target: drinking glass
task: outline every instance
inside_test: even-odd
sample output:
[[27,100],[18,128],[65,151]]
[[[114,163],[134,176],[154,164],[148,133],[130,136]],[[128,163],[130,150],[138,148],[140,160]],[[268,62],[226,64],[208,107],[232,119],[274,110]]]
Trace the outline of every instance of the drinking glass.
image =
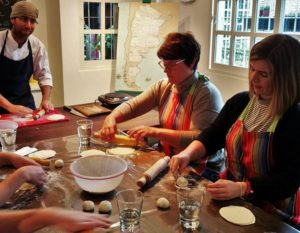
[[16,122],[7,120],[0,120],[0,140],[2,147],[2,151],[5,152],[15,152],[16,146],[16,137],[18,125]]
[[117,193],[116,196],[119,213],[120,225],[120,231],[126,233],[136,233],[140,231],[140,218],[143,202],[143,193],[140,191],[132,189],[127,189]]
[[180,220],[181,226],[184,232],[196,232],[199,230],[200,222],[200,213],[203,202],[204,197],[206,191],[204,186],[200,185],[197,186],[189,187],[178,188],[176,192],[177,196],[178,208],[179,206]]
[[91,120],[78,120],[77,122],[77,126],[78,136],[80,141],[80,145],[90,145],[92,135],[93,121]]

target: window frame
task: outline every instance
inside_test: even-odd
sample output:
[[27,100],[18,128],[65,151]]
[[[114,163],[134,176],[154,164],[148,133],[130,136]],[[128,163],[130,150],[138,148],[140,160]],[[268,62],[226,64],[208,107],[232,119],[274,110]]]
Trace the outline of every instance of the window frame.
[[[105,18],[106,20],[105,11],[105,3],[118,3],[122,0],[81,0],[80,3],[80,17],[79,30],[80,36],[79,34],[80,42],[80,64],[81,68],[90,68],[94,67],[101,68],[108,68],[115,67],[116,61],[116,59],[105,59],[105,35],[108,34],[114,34],[118,35],[118,29],[105,29]],[[85,2],[101,3],[99,4],[101,4],[100,9],[101,7],[101,28],[99,29],[84,29],[84,11],[83,6]],[[84,57],[84,34],[100,34],[101,36],[101,59],[99,60],[85,60]]]
[[[255,42],[255,38],[260,37],[265,37],[275,33],[283,32],[284,20],[284,12],[285,0],[278,0],[276,1],[274,21],[274,27],[273,32],[255,32],[257,13],[256,7],[259,0],[253,0],[252,7],[251,28],[251,32],[245,32],[235,31],[236,5],[236,0],[232,0],[231,26],[231,30],[229,31],[217,30],[217,22],[218,0],[212,0],[212,13],[211,30],[210,47],[209,66],[209,70],[214,72],[221,73],[231,76],[236,77],[248,77],[248,68],[233,66],[234,50],[234,36],[250,36],[250,47],[251,49]],[[218,35],[227,35],[231,37],[230,44],[230,52],[229,65],[217,63],[216,64],[215,59],[216,43]],[[292,35],[300,40],[300,33],[284,33],[285,34]]]

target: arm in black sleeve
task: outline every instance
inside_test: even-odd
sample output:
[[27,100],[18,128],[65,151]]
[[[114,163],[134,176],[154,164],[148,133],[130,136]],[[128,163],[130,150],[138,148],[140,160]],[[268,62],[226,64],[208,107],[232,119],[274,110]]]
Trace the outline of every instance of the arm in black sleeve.
[[249,96],[248,92],[243,92],[234,96],[226,102],[224,106],[215,121],[206,129],[199,135],[197,139],[202,142],[205,146],[208,155],[214,154],[220,149],[225,147],[225,141],[227,132],[237,119],[246,106],[249,101]]

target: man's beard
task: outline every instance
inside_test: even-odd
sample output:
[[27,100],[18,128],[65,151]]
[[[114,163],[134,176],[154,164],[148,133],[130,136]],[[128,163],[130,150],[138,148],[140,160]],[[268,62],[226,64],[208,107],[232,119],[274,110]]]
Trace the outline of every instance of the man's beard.
[[19,39],[21,39],[25,40],[32,34],[33,30],[29,30],[23,29],[23,30],[18,28],[14,28],[13,30],[13,34]]

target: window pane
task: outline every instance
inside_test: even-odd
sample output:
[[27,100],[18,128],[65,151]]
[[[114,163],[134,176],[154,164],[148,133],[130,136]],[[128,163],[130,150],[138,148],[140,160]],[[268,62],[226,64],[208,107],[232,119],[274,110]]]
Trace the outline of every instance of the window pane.
[[240,36],[236,36],[234,42],[234,55],[233,64],[234,66],[243,67],[247,67],[248,65],[249,55],[250,41],[250,37]]
[[99,34],[84,34],[84,59],[87,60],[101,60],[101,35]]
[[217,63],[229,65],[230,53],[230,36],[226,35],[217,35],[216,45],[215,56],[215,62]]
[[117,34],[106,34],[105,37],[105,59],[109,59],[108,60],[112,59],[116,59],[117,40]]
[[251,26],[252,8],[252,0],[237,0],[236,5],[235,25],[235,30],[241,32],[247,32],[251,31]]
[[84,29],[100,29],[101,27],[101,7],[100,3],[84,2]]
[[228,31],[232,30],[231,29],[231,24],[232,6],[232,0],[220,0],[218,1],[218,5],[217,24],[217,30]]
[[118,29],[118,9],[119,11],[118,5],[117,3],[105,3],[105,29]]
[[257,32],[268,32],[272,33],[274,28],[274,21],[275,13],[276,1],[274,0],[258,0],[257,9],[256,29]]
[[265,38],[263,37],[255,37],[254,40],[254,44],[255,44],[262,40],[263,39]]
[[300,32],[300,28],[299,24],[300,18],[300,0],[286,0],[285,4],[284,17],[284,32]]

